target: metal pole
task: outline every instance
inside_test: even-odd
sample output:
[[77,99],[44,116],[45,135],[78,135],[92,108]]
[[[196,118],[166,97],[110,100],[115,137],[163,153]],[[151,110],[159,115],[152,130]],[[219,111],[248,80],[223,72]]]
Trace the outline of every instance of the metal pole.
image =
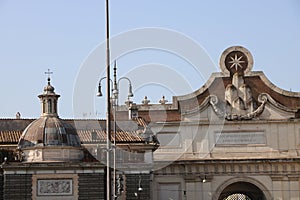
[[107,200],[111,200],[112,195],[111,188],[111,169],[110,165],[111,143],[111,111],[110,92],[110,58],[109,39],[109,0],[106,0],[106,70],[107,74],[106,75],[107,79],[106,88],[107,108],[106,118],[106,122],[107,142],[107,164],[106,171],[107,175],[106,180],[107,178],[106,191],[106,198]]
[[116,144],[116,105],[114,105],[114,141],[113,156],[113,189],[114,199],[117,199],[116,184],[116,147],[117,149]]
[[116,144],[116,111],[118,104],[118,90],[117,83],[116,66],[116,62],[115,60],[113,71],[114,69],[114,82],[113,91],[114,89],[113,96],[113,103],[114,117],[113,115],[114,121],[114,140],[113,157],[113,180],[114,178],[113,186],[114,190],[113,188],[114,199],[116,200],[117,199],[116,186],[116,147],[117,149]]

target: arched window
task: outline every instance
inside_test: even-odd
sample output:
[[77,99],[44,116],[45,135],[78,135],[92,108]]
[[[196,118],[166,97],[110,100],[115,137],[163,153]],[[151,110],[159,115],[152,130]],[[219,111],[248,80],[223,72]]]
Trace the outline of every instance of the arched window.
[[57,113],[57,100],[54,100],[54,113]]
[[48,112],[46,113],[52,113],[52,104],[51,99],[48,99]]
[[43,103],[42,107],[43,106],[42,110],[43,108],[42,113],[46,113],[46,100],[44,98],[42,105]]

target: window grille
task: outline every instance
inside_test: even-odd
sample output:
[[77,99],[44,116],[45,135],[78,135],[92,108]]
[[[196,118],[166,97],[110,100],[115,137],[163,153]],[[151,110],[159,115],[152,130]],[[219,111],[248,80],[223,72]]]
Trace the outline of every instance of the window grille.
[[251,200],[251,198],[246,195],[242,194],[233,194],[223,199],[224,200]]

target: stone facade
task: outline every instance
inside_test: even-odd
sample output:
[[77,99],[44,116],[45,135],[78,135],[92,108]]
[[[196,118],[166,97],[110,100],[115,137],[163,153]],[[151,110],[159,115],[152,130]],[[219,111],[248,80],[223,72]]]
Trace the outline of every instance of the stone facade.
[[[225,50],[221,56],[220,61],[221,72],[213,73],[205,85],[193,93],[181,96],[175,96],[172,103],[158,104],[137,104],[138,116],[143,118],[151,124],[151,129],[160,141],[160,147],[154,153],[154,166],[152,199],[157,200],[163,199],[190,200],[217,200],[246,199],[280,200],[291,199],[295,200],[300,198],[300,115],[300,93],[282,90],[271,83],[262,72],[252,71],[253,59],[250,52],[246,48],[235,46]],[[118,115],[122,118],[121,111]]]

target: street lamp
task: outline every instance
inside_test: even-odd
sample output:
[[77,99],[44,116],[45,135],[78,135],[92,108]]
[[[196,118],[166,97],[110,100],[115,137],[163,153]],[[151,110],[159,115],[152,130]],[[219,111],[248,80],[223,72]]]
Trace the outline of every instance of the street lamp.
[[[134,96],[132,90],[132,85],[130,79],[126,77],[121,77],[117,82],[117,72],[116,61],[114,64],[114,81],[110,80],[112,79],[107,79],[107,87],[110,88],[108,85],[113,84],[112,94],[111,98],[109,92],[107,93],[107,97],[110,99],[109,104],[112,104],[114,113],[113,115],[114,121],[114,143],[113,150],[114,152],[113,157],[114,161],[113,166],[113,172],[114,176],[113,178],[114,192],[114,196],[115,200],[117,198],[116,187],[116,110],[118,106],[119,90],[119,85],[121,80],[126,80],[129,82],[128,95],[128,102],[130,105],[130,98]],[[111,134],[107,132],[107,166],[110,166],[110,152],[112,148],[111,147]],[[102,77],[99,81],[97,96],[99,96],[99,97],[103,96],[101,89],[101,84],[102,80],[106,79],[108,77]],[[107,187],[111,187],[111,182],[110,184],[111,176],[110,174],[109,176],[110,180],[106,182],[108,183]],[[107,173],[111,174],[111,170],[110,167],[106,167],[108,168]],[[109,126],[110,124],[111,118],[106,119],[109,120]],[[106,112],[110,112],[110,109],[109,111]]]
[[[128,89],[128,94],[127,96],[129,101],[130,99],[130,98],[134,96],[134,95],[132,91],[132,84],[129,78],[125,77],[121,77],[117,82],[116,70],[117,72],[116,63],[115,61],[114,66],[114,82],[110,79],[110,84],[112,84],[113,83],[112,96],[111,99],[119,101],[118,100],[119,89],[118,88],[121,80],[127,80],[129,84]],[[102,86],[101,84],[102,80],[106,79],[106,77],[102,77],[99,81],[97,96],[101,97],[102,96],[103,96],[102,90]],[[114,105],[118,105],[118,102],[116,102],[112,104]]]

